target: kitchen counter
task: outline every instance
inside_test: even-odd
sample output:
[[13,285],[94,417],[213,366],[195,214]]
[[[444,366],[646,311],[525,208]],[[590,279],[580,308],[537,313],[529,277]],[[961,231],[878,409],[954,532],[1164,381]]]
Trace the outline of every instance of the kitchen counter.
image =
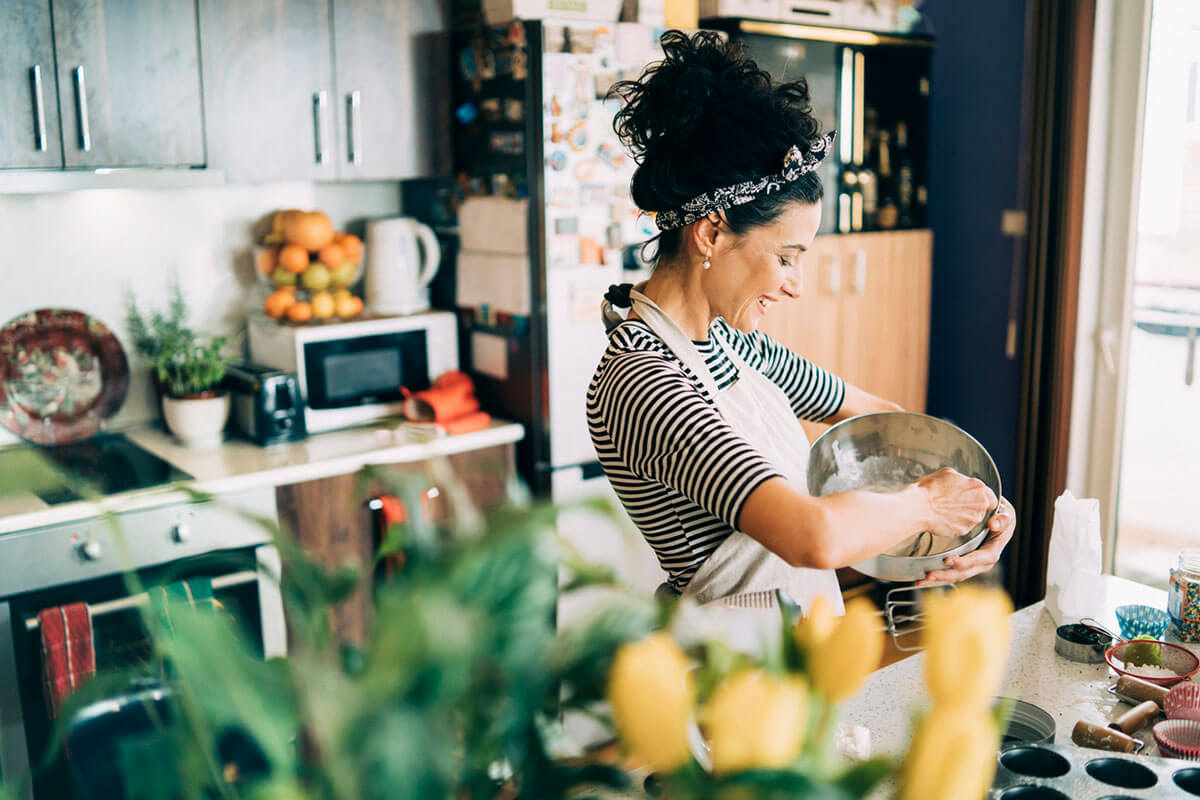
[[[1045,710],[1056,720],[1056,744],[1071,744],[1070,733],[1080,718],[1105,725],[1129,707],[1107,691],[1117,677],[1106,664],[1082,664],[1066,660],[1054,653],[1055,624],[1041,601],[1011,615],[1011,640],[1002,695],[1030,702]],[[862,690],[847,702],[841,715],[842,722],[865,726],[871,731],[872,754],[898,756],[908,751],[914,716],[929,706],[923,676],[924,654],[918,654],[873,673]],[[1105,596],[1094,617],[1111,630],[1117,631],[1114,609],[1122,604],[1141,603],[1166,609],[1166,592],[1112,576],[1105,576]],[[1138,734],[1147,744],[1143,754],[1159,755],[1148,727]],[[1200,645],[1181,643],[1199,653]],[[1168,641],[1179,641],[1168,633]]]
[[393,419],[362,427],[312,435],[303,441],[264,448],[243,440],[232,439],[212,448],[185,447],[166,432],[152,428],[123,431],[132,441],[194,477],[192,481],[104,497],[96,501],[71,502],[51,506],[30,493],[0,498],[0,534],[91,518],[101,513],[119,512],[188,500],[188,490],[215,495],[308,481],[356,472],[366,466],[416,462],[519,441],[525,436],[521,424],[495,421],[485,430],[459,435],[436,435],[426,426],[415,426]]

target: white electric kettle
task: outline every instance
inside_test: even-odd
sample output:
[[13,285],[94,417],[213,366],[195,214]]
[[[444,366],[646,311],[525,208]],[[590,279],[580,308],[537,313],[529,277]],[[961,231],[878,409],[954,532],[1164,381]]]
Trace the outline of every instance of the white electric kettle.
[[382,315],[395,315],[416,313],[428,310],[430,306],[427,288],[439,268],[441,251],[436,235],[430,227],[408,217],[398,217],[369,221],[366,230],[366,261],[365,294],[366,304],[372,313]]

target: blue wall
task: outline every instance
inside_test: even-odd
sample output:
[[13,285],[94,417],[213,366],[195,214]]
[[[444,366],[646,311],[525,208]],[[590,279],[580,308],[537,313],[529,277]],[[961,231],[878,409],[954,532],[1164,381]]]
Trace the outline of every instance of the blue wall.
[[1025,0],[926,0],[920,7],[936,34],[931,99],[930,223],[934,237],[928,413],[950,419],[980,440],[996,461],[1007,497],[1015,491],[1021,363],[1019,339],[1014,361],[1004,353],[1014,247],[1021,249],[1023,242],[1000,233],[1002,210],[1025,207],[1020,187],[1023,130],[1021,121],[1025,46]]

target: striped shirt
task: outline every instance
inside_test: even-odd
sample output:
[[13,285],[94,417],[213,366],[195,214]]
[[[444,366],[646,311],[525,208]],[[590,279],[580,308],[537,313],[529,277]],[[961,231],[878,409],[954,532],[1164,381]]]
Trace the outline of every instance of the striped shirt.
[[[599,459],[622,504],[654,550],[672,586],[681,592],[707,557],[735,530],[744,501],[757,486],[781,473],[724,421],[698,377],[640,320],[628,320],[609,333],[609,343],[587,392],[587,418],[591,437]],[[712,324],[747,364],[763,373],[785,392],[798,419],[821,421],[840,410],[846,389],[841,379],[812,364],[761,332],[746,335],[719,319]],[[711,337],[708,341],[695,343],[721,391],[731,386],[736,376],[735,366]]]

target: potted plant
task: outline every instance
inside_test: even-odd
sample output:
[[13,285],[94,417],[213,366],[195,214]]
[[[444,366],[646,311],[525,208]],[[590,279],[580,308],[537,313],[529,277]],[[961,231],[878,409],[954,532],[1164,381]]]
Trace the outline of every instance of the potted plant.
[[228,350],[228,337],[210,335],[194,331],[187,323],[187,308],[178,285],[173,285],[168,310],[143,316],[131,295],[128,305],[127,324],[137,351],[145,358],[161,400],[164,417],[168,428],[184,445],[203,446],[219,442],[229,414],[230,405],[229,394],[220,388],[228,366],[234,357]]

